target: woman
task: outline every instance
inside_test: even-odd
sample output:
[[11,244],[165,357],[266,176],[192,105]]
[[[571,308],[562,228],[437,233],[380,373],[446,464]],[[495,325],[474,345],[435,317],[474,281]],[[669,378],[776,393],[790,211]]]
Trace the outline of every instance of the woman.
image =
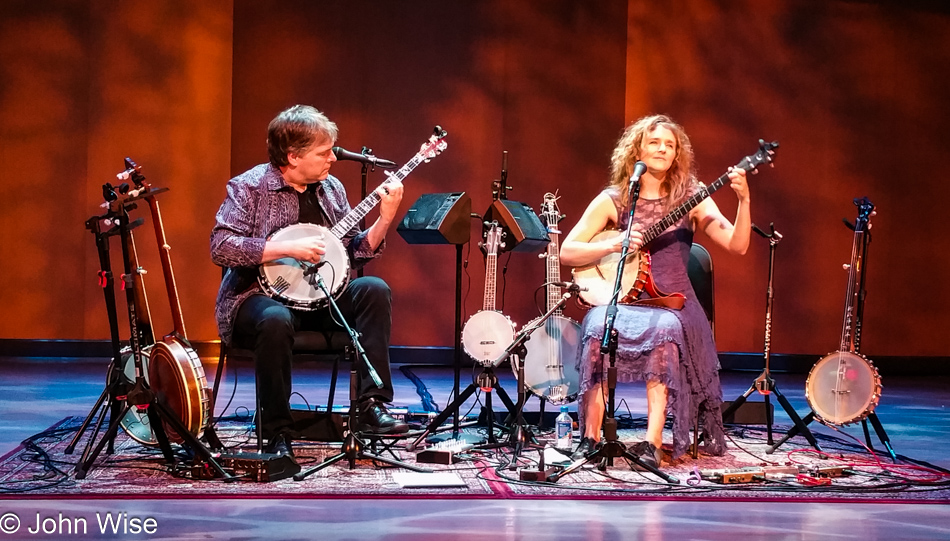
[[[648,415],[647,438],[632,449],[644,462],[657,468],[661,457],[662,434],[668,407],[673,415],[673,458],[685,453],[696,414],[703,422],[707,452],[721,456],[725,447],[720,409],[721,391],[718,375],[718,360],[710,326],[690,284],[686,270],[694,231],[702,230],[711,241],[732,253],[744,254],[748,248],[751,229],[749,192],[744,169],[730,169],[729,178],[739,200],[735,225],[723,216],[712,198],[703,201],[644,248],[652,254],[652,275],[660,291],[683,293],[687,299],[682,310],[628,304],[620,306],[614,325],[619,335],[616,361],[619,382],[646,381]],[[587,265],[622,249],[623,233],[604,240],[593,237],[608,228],[626,231],[629,214],[629,180],[637,160],[646,163],[646,171],[641,177],[630,247],[631,251],[641,248],[643,238],[640,232],[665,217],[668,213],[702,188],[694,176],[692,147],[683,129],[665,115],[643,117],[625,130],[613,152],[610,181],[606,189],[596,196],[564,241],[560,253],[562,264],[575,267]],[[599,442],[605,407],[607,361],[600,352],[605,316],[605,306],[591,308],[582,325],[583,344],[578,361],[582,395],[580,409],[583,437],[574,457],[587,456]]]

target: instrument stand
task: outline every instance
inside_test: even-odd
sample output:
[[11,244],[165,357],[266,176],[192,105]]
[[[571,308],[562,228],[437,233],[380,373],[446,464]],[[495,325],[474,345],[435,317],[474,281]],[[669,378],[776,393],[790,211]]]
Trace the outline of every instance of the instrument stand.
[[[91,409],[63,453],[68,455],[72,453],[94,417],[98,416],[94,434],[98,434],[104,421],[106,412],[110,412],[110,419],[115,419],[121,410],[121,402],[118,397],[127,395],[128,386],[124,381],[121,356],[121,343],[114,287],[114,276],[111,269],[111,262],[108,238],[117,233],[117,228],[102,233],[101,222],[111,223],[116,214],[110,211],[101,216],[93,216],[85,222],[86,228],[94,234],[100,263],[99,282],[103,289],[110,329],[113,356],[110,363],[108,381],[95,404]],[[86,462],[96,437],[92,437],[88,441],[82,454],[81,462]],[[106,454],[114,454],[114,438],[109,438]],[[114,198],[116,196],[111,186],[107,184],[104,191]],[[130,229],[136,227],[144,222],[130,224]],[[108,404],[104,405],[107,398]]]
[[492,405],[492,391],[496,392],[508,410],[511,417],[515,415],[516,407],[500,384],[492,366],[484,366],[482,371],[470,385],[458,395],[455,400],[445,408],[411,444],[407,446],[408,451],[415,449],[448,418],[454,412],[457,417],[460,408],[471,395],[479,388],[485,392],[485,405],[483,409],[487,420],[487,445],[497,445],[498,441],[494,433],[494,415]]
[[350,336],[356,357],[351,363],[350,378],[350,404],[348,415],[347,433],[339,453],[328,458],[308,470],[296,473],[292,478],[296,481],[301,481],[313,474],[345,458],[347,459],[351,470],[355,468],[356,459],[370,459],[376,461],[422,473],[428,473],[432,471],[366,451],[366,444],[356,435],[359,415],[359,398],[357,370],[357,364],[361,359],[369,374],[377,388],[383,388],[383,383],[367,356],[359,339],[359,333],[349,325],[335,301],[318,270],[319,264],[311,266],[304,271],[304,276],[309,278],[311,285],[319,288],[327,298],[332,315]]
[[[751,394],[756,391],[763,396],[766,411],[767,443],[770,447],[767,451],[770,455],[778,446],[773,446],[773,414],[770,400],[770,396],[773,392],[776,398],[794,424],[797,431],[803,434],[811,445],[817,450],[822,451],[816,439],[807,426],[775,384],[770,374],[770,351],[772,324],[772,314],[774,294],[773,281],[775,254],[776,247],[783,237],[774,227],[774,223],[770,223],[770,232],[766,233],[752,223],[752,229],[761,236],[769,241],[769,262],[766,305],[764,347],[764,370],[754,381],[748,390],[734,401],[722,414],[724,420],[734,414],[746,401]],[[692,456],[696,456],[696,447]],[[697,437],[697,446],[700,441]]]
[[654,474],[670,484],[679,484],[677,479],[642,461],[640,457],[627,450],[626,446],[619,440],[615,415],[615,396],[617,379],[616,356],[619,334],[614,325],[618,309],[618,303],[622,290],[622,281],[625,265],[629,252],[630,239],[634,218],[636,204],[640,189],[639,176],[636,172],[643,162],[637,162],[628,192],[630,196],[630,206],[627,227],[621,250],[611,302],[607,305],[605,317],[604,332],[601,343],[601,354],[607,356],[609,363],[607,374],[608,390],[607,410],[603,423],[604,442],[602,446],[587,456],[570,464],[567,468],[548,477],[548,481],[553,483],[589,463],[599,462],[599,469],[604,470],[613,464],[613,458],[622,457],[641,468]]
[[[121,238],[124,266],[123,281],[129,314],[131,335],[130,344],[135,367],[135,383],[123,397],[113,390],[112,413],[109,428],[90,454],[89,448],[102,422],[101,416],[96,430],[75,470],[76,479],[84,479],[107,443],[111,449],[121,421],[132,407],[145,410],[152,430],[168,466],[175,465],[175,458],[164,425],[169,425],[182,441],[214,469],[217,474],[228,481],[237,480],[220,466],[209,451],[158,398],[145,381],[142,346],[137,326],[135,281],[143,269],[132,269],[130,249],[132,227],[129,222],[128,211],[136,207],[128,199],[122,203],[121,210],[115,213],[113,221]],[[116,416],[120,401],[125,402]],[[114,372],[111,377],[122,377]]]
[[[868,450],[874,451],[868,427],[868,420],[872,424],[878,437],[887,450],[893,462],[897,462],[897,455],[892,447],[888,436],[876,413],[872,411],[862,420],[862,426]],[[772,447],[767,449],[767,453],[771,453],[788,440],[804,430],[807,438],[810,434],[806,426],[816,419],[816,413],[812,410],[802,419],[801,428],[797,424],[778,442]],[[860,328],[863,318],[864,300],[866,293],[865,285],[866,271],[862,270],[859,280],[859,292],[854,315],[855,327]],[[871,240],[870,230],[865,230],[864,235],[864,241],[860,249],[860,257],[864,270],[867,266],[867,256],[868,246]],[[860,343],[858,335],[854,341],[855,351],[859,350]],[[845,225],[855,231],[855,225],[844,219]],[[816,443],[812,443],[816,448],[820,450]],[[858,204],[857,198],[854,204]]]

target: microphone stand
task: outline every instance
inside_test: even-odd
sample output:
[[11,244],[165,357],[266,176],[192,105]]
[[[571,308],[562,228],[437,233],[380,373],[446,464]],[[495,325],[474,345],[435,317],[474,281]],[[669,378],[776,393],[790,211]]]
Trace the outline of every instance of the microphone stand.
[[514,457],[518,458],[528,441],[534,439],[534,436],[526,426],[523,416],[523,412],[526,401],[524,374],[524,359],[527,353],[525,344],[536,330],[555,313],[563,308],[569,298],[581,288],[575,284],[568,286],[568,291],[562,294],[560,301],[553,306],[532,325],[524,328],[520,331],[513,341],[498,358],[493,362],[493,366],[498,366],[505,360],[510,358],[512,362],[517,364],[518,390],[518,397],[515,414],[514,425],[510,430],[508,442],[483,446],[479,448],[491,448],[509,446],[514,448]]
[[[362,162],[361,167],[361,201],[367,197],[367,179],[369,164],[365,162]],[[372,150],[363,145],[361,153],[364,155],[372,154]],[[359,226],[360,230],[365,230],[366,227],[365,216],[359,222]],[[364,270],[361,266],[357,271],[357,277],[364,277]],[[373,170],[375,170],[375,161],[373,164]]]
[[[365,451],[366,444],[356,434],[358,418],[357,360],[351,362],[350,379],[350,404],[347,423],[348,429],[340,452],[305,471],[296,473],[292,478],[296,481],[301,481],[313,474],[347,457],[351,471],[355,467],[355,460],[360,459],[370,459],[376,461],[422,473],[428,473],[432,471]],[[320,289],[327,298],[331,312],[336,320],[349,335],[358,359],[362,360],[370,376],[377,388],[383,388],[383,383],[367,356],[359,339],[359,333],[349,325],[327,287],[322,276],[318,271],[320,264],[310,266],[303,272],[311,285]]]
[[629,253],[629,247],[636,205],[640,189],[639,175],[631,176],[630,203],[628,222],[623,243],[612,296],[606,310],[603,336],[600,349],[602,356],[607,355],[609,360],[608,377],[608,403],[606,415],[603,423],[604,443],[600,448],[584,458],[576,461],[563,470],[548,477],[548,481],[553,483],[583,466],[596,460],[601,461],[601,469],[613,465],[613,458],[622,457],[643,469],[649,471],[671,484],[679,484],[677,479],[642,461],[639,457],[628,450],[618,437],[615,415],[615,390],[617,381],[616,354],[618,343],[618,332],[614,325],[618,309],[618,302],[622,288],[622,280],[627,257]]
[[770,400],[770,394],[774,393],[777,399],[793,422],[797,430],[803,434],[813,446],[820,450],[816,440],[801,418],[775,384],[770,374],[770,342],[772,325],[773,289],[773,277],[775,248],[783,237],[774,227],[774,223],[770,223],[770,233],[766,233],[754,224],[750,227],[758,234],[769,241],[769,263],[766,304],[764,348],[764,370],[754,381],[748,390],[734,401],[722,414],[724,420],[728,418],[738,410],[751,394],[755,391],[762,395],[766,409],[767,443],[770,447],[767,451],[770,455],[777,446],[773,446],[773,415]]

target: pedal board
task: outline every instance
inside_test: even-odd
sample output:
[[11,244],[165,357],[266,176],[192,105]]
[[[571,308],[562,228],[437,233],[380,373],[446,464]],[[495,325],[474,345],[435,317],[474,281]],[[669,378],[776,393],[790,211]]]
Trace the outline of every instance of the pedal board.
[[[302,469],[290,455],[279,455],[267,453],[234,453],[232,454],[222,454],[215,458],[219,465],[228,473],[240,479],[258,482],[270,482],[292,477]],[[216,472],[209,464],[203,462],[192,467],[192,477],[196,479],[213,479],[217,477]]]
[[785,466],[757,466],[725,470],[704,470],[700,472],[701,478],[708,481],[724,484],[742,484],[790,478],[794,480],[801,475],[810,475],[816,478],[832,478],[846,476],[852,472],[844,466],[831,466],[819,467],[800,465],[787,465]]

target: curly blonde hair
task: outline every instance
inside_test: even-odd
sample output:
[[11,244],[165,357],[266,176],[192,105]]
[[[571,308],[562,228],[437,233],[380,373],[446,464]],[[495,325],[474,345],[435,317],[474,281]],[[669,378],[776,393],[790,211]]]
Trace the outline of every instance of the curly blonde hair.
[[611,158],[611,171],[608,187],[613,187],[619,190],[622,203],[627,204],[628,198],[629,180],[633,172],[634,165],[640,158],[640,150],[645,137],[659,127],[665,127],[673,133],[676,139],[676,154],[672,164],[661,186],[661,191],[666,191],[665,202],[670,206],[682,200],[695,180],[693,163],[694,157],[690,141],[683,128],[666,115],[652,115],[641,118],[626,128],[618,141]]

